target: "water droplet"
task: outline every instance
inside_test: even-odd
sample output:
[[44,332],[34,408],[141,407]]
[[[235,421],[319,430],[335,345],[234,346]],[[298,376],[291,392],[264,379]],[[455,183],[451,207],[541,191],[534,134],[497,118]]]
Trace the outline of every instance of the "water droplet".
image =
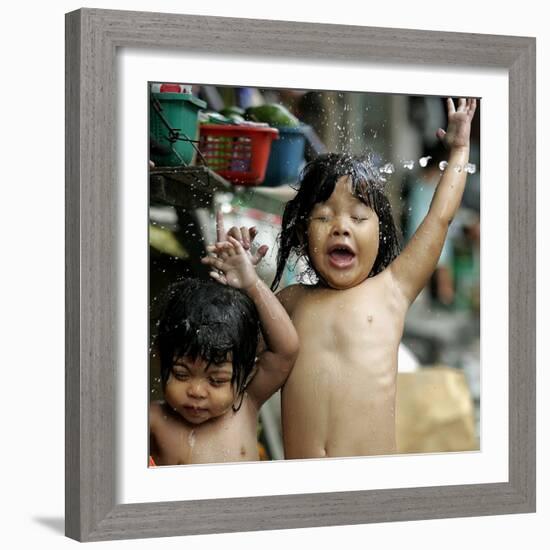
[[371,323],[373,319],[372,315],[368,315],[367,319],[369,323]]
[[463,166],[461,165],[455,165],[454,168],[455,172],[460,173],[462,172],[463,168]]
[[403,162],[403,166],[405,169],[412,170],[415,164],[413,160],[408,160],[410,161],[405,161]]
[[380,168],[380,172],[386,174],[393,174],[395,170],[394,165],[391,163],[386,163],[385,165]]
[[446,161],[441,161],[439,164],[439,168],[442,172],[443,171],[447,168],[448,164],[448,162]]
[[475,174],[477,170],[477,169],[476,165],[471,163],[467,163],[465,167],[465,171],[470,174]]
[[427,156],[419,159],[419,165],[423,168],[427,166],[428,162],[432,157],[431,156]]

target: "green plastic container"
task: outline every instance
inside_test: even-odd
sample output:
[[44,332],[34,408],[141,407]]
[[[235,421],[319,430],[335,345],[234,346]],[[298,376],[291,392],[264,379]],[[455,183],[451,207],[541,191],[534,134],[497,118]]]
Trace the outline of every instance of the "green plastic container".
[[[158,166],[172,166],[189,165],[193,163],[198,144],[191,141],[198,141],[198,114],[201,109],[205,109],[207,104],[191,94],[173,93],[150,93],[150,119],[149,124],[150,136],[161,146],[170,150],[169,154],[151,154],[151,160]],[[173,142],[169,141],[170,131],[167,125],[178,133],[179,139]],[[155,107],[161,109],[159,113]]]

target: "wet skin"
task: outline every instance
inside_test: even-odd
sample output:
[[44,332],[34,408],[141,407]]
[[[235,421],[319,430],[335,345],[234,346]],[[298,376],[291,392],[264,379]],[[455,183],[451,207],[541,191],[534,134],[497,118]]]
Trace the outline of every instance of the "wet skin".
[[259,460],[256,436],[257,408],[245,392],[242,405],[236,413],[232,407],[236,400],[238,405],[240,401],[231,382],[232,364],[228,362],[217,365],[208,365],[200,359],[194,361],[184,357],[175,362],[164,391],[165,401],[152,403],[150,407],[151,453],[157,465],[174,465],[183,464]]
[[377,214],[352,194],[345,176],[338,181],[332,194],[326,202],[315,205],[311,213],[308,228],[308,250],[309,256],[317,272],[322,278],[326,286],[341,290],[354,287],[367,278],[375,261],[378,250],[379,232],[379,222]]
[[300,350],[293,370],[282,390],[282,413],[285,453],[286,458],[306,458],[330,456],[350,456],[392,453],[395,449],[395,380],[397,368],[397,350],[402,334],[407,305],[396,288],[389,271],[384,271],[375,277],[368,278],[378,251],[378,218],[374,212],[351,194],[346,178],[340,178],[327,202],[316,205],[311,214],[308,229],[310,257],[324,284],[313,287],[294,285],[279,293],[279,297],[289,313],[300,338]]
[[[245,383],[246,391],[239,393],[231,382],[234,367],[229,358],[221,365],[208,364],[201,358],[194,360],[188,357],[176,358],[164,390],[165,401],[152,403],[150,407],[150,451],[157,465],[170,465],[215,462],[228,462],[258,460],[257,435],[257,417],[262,404],[283,385],[294,363],[298,349],[298,338],[290,319],[276,297],[256,275],[254,258],[230,235],[227,241],[221,241],[211,248],[213,255],[201,260],[217,270],[210,273],[220,284],[237,287],[251,299],[258,313],[263,337],[249,378]],[[220,236],[224,235],[223,222],[220,215],[217,229]]]
[[373,214],[361,218],[361,209],[352,195],[346,177],[340,178],[327,202],[316,205],[308,224],[308,252],[314,267],[321,277],[321,283],[314,287],[294,285],[281,291],[278,296],[293,321],[300,340],[300,349],[294,368],[282,390],[282,415],[286,458],[387,454],[395,452],[395,401],[398,347],[402,336],[406,312],[429,279],[436,266],[451,222],[459,207],[466,182],[465,167],[468,163],[471,122],[476,112],[476,99],[460,98],[457,107],[450,97],[447,101],[447,131],[438,128],[437,135],[449,149],[448,168],[442,174],[427,215],[404,249],[392,263],[376,276],[368,278],[378,252],[377,221]]

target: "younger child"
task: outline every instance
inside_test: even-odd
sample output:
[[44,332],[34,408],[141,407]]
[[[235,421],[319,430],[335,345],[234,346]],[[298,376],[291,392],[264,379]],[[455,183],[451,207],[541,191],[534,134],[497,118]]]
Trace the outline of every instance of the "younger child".
[[282,414],[285,458],[305,458],[372,455],[395,453],[395,404],[398,349],[408,308],[425,285],[437,264],[450,223],[459,206],[465,185],[471,122],[476,109],[476,99],[460,99],[456,111],[452,99],[447,99],[448,129],[436,132],[449,148],[448,165],[439,182],[428,213],[403,251],[399,253],[396,230],[380,173],[369,156],[363,159],[345,155],[329,154],[320,156],[305,167],[297,194],[286,206],[283,218],[276,276],[272,288],[277,287],[291,251],[303,257],[319,281],[313,285],[297,284],[284,289],[277,295],[293,321],[300,340],[300,350],[294,368],[282,390]]
[[[288,316],[274,295],[256,275],[251,257],[237,241],[218,243],[210,249],[217,255],[202,260],[218,269],[211,274],[220,282],[187,279],[172,286],[160,322],[157,342],[160,355],[162,386],[165,400],[150,404],[150,454],[156,465],[167,465],[258,460],[257,435],[257,416],[261,406],[285,381],[293,365],[297,352],[297,335]],[[260,327],[265,341],[265,348],[256,359]]]

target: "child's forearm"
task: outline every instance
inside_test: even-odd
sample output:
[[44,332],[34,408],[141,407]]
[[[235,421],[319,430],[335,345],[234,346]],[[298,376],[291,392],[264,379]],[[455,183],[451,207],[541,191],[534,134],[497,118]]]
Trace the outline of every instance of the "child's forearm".
[[451,148],[447,167],[438,185],[430,206],[429,214],[430,218],[436,216],[438,220],[447,225],[451,223],[460,205],[467,177],[466,168],[469,157],[469,147]]
[[258,278],[255,284],[247,288],[243,289],[249,297],[253,300],[258,312],[265,342],[269,350],[273,353],[285,358],[294,358],[296,354],[298,346],[298,337],[293,325],[284,308],[277,298],[267,286]]

